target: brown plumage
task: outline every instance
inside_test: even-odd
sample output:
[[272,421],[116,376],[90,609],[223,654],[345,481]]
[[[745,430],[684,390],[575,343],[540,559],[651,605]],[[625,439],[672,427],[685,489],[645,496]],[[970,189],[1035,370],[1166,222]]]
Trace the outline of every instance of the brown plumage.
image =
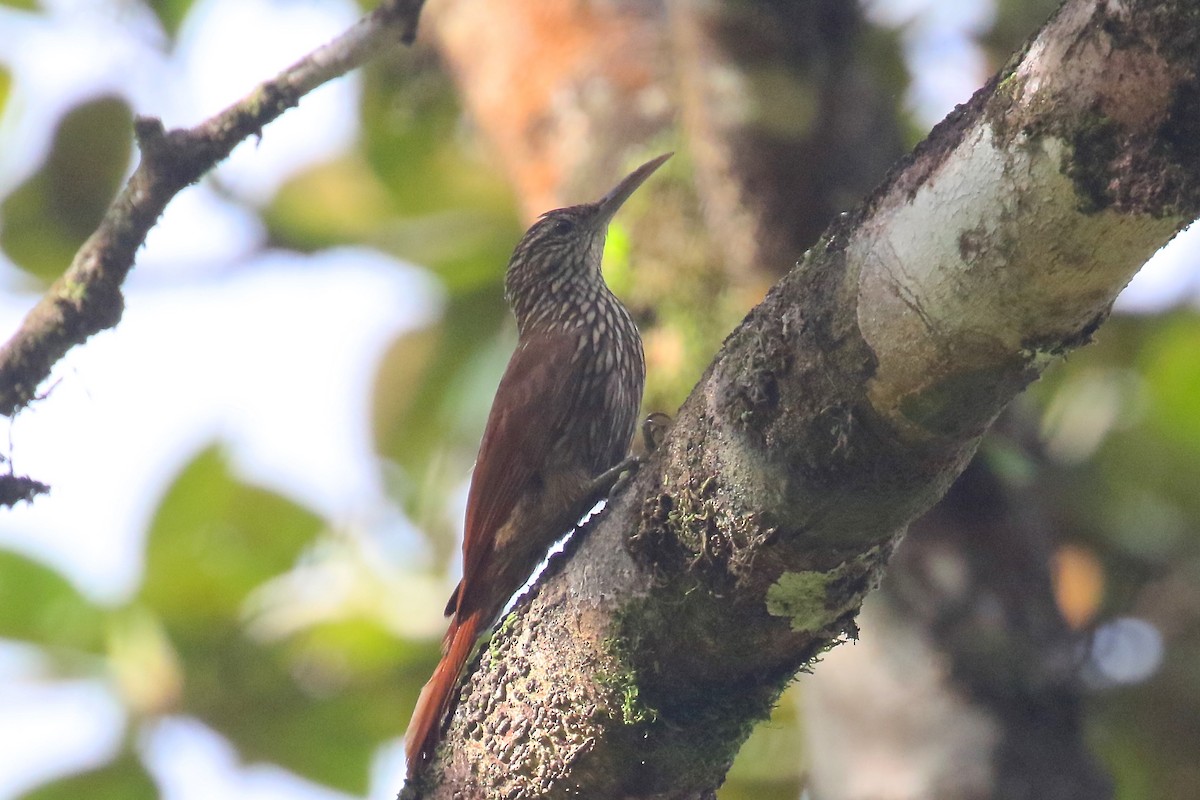
[[493,401],[468,495],[463,548],[463,576],[448,605],[449,627],[443,642],[443,657],[420,695],[406,737],[409,777],[431,758],[461,672],[481,632],[490,625],[554,543],[599,499],[597,478],[623,460],[631,443],[642,394],[645,370],[641,339],[631,316],[606,286],[601,273],[601,259],[608,223],[622,203],[671,155],[665,154],[636,169],[598,202],[548,211],[527,232],[515,249],[506,272],[506,298],[517,320],[519,340]]

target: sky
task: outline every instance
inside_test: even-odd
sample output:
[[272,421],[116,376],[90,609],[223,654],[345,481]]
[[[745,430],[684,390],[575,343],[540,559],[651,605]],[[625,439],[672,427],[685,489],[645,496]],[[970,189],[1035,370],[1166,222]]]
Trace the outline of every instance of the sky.
[[[375,365],[390,339],[437,316],[443,303],[439,287],[422,271],[377,251],[349,248],[307,256],[260,250],[266,235],[255,219],[203,182],[179,195],[152,232],[126,287],[127,311],[119,326],[72,350],[56,370],[50,395],[4,427],[16,470],[52,484],[52,495],[0,515],[0,544],[43,560],[63,572],[97,602],[118,603],[139,585],[141,538],[162,493],[199,447],[218,439],[227,446],[239,475],[280,492],[335,522],[398,516],[385,495],[371,449],[367,407]],[[359,11],[349,0],[307,4],[280,0],[202,0],[188,17],[178,45],[169,55],[152,15],[126,0],[50,0],[44,18],[0,8],[0,59],[14,71],[14,98],[0,121],[0,193],[20,183],[40,162],[60,113],[85,97],[116,89],[140,112],[161,116],[167,125],[192,125],[243,95],[255,84],[351,25]],[[121,703],[104,688],[88,681],[50,686],[29,678],[37,672],[27,650],[0,643],[0,799],[64,771],[103,763],[118,745],[124,721]],[[988,2],[937,3],[932,0],[871,0],[868,11],[878,20],[901,28],[917,78],[908,100],[920,118],[931,125],[983,83],[988,67],[966,35],[990,23]],[[242,145],[217,173],[223,189],[252,204],[266,201],[289,175],[338,152],[354,140],[358,80],[353,75],[323,87],[267,128],[260,143]],[[228,742],[195,720],[165,719],[142,737],[142,752],[169,797],[342,798],[270,765],[242,765]],[[1200,294],[1194,231],[1157,256],[1122,296],[1118,308],[1132,313],[1153,311]],[[0,257],[0,335],[7,337],[38,297],[18,270]],[[371,797],[391,797],[400,782],[401,755],[393,742],[380,751]]]

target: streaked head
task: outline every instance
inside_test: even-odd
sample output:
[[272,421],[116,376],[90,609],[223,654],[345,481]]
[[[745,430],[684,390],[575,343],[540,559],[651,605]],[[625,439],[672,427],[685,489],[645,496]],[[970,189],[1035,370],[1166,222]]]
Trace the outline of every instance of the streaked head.
[[532,225],[519,242],[509,263],[506,278],[506,295],[519,320],[528,315],[544,296],[559,294],[566,285],[582,281],[603,283],[600,268],[604,244],[609,223],[622,205],[650,175],[673,154],[667,153],[644,164],[628,175],[609,192],[596,202],[561,208],[546,212]]

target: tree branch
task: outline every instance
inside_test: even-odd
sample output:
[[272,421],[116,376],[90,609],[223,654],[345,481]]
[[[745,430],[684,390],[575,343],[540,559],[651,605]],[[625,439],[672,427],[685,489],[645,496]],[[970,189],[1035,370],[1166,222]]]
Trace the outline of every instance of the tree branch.
[[395,40],[412,43],[423,0],[387,0],[336,39],[310,53],[221,112],[193,128],[165,131],[159,119],[142,117],[135,121],[135,133],[142,159],[127,184],[109,207],[96,231],[85,241],[69,267],[25,318],[20,328],[0,350],[0,413],[10,417],[34,399],[38,387],[49,375],[55,363],[70,349],[92,335],[117,324],[124,308],[121,286],[135,260],[136,252],[171,199],[229,155],[235,146],[251,136],[261,136],[263,127],[297,104],[306,93],[362,64]]
[[998,411],[1060,356],[1088,341],[1123,286],[1147,258],[1200,213],[1200,79],[1200,31],[1191,2],[1070,0],[1021,56],[937,128],[858,213],[839,222],[733,333],[681,411],[668,438],[599,522],[589,526],[501,627],[474,667],[431,770],[403,790],[401,797],[700,797],[719,785],[741,742],[788,682],[823,651],[855,633],[854,618],[908,522],[934,502],[963,467]]

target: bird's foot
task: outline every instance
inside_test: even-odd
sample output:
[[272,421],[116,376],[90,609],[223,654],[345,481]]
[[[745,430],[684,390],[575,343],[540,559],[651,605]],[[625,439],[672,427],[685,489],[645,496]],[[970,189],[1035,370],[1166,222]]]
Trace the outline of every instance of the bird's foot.
[[631,455],[595,478],[592,483],[590,495],[598,500],[602,498],[608,499],[619,493],[628,483],[645,461],[644,457]]
[[[593,479],[589,495],[597,500],[604,498],[612,498],[626,487],[629,482],[647,460],[646,456],[631,455]],[[669,416],[660,412],[651,413],[643,422],[642,427],[643,436],[648,454],[655,451],[672,422]]]

